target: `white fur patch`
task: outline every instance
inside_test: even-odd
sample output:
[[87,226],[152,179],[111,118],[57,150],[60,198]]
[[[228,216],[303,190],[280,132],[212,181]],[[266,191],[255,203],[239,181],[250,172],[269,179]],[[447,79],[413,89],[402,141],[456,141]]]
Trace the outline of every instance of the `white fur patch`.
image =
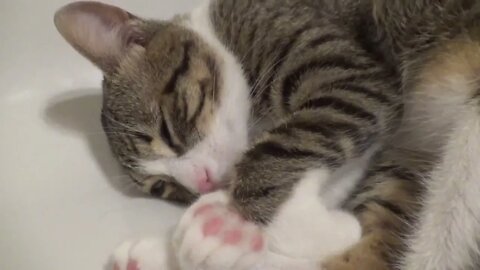
[[[317,262],[327,257],[338,253],[355,243],[360,238],[361,230],[359,223],[354,216],[340,209],[338,203],[330,210],[319,195],[324,193],[327,186],[336,184],[331,183],[332,178],[326,169],[320,169],[307,172],[294,191],[292,196],[282,207],[272,223],[267,229],[267,233],[269,237],[269,250],[273,253],[290,258],[300,259],[312,262]],[[350,180],[356,180],[349,177],[346,178]],[[349,193],[352,189],[344,191]],[[352,176],[357,175],[353,172]]]
[[478,256],[480,252],[477,242],[480,230],[480,119],[478,111],[474,109],[463,114],[456,122],[452,132],[449,137],[440,163],[426,181],[428,191],[424,203],[424,208],[419,217],[419,226],[409,243],[410,249],[405,259],[403,269],[408,270],[440,270],[463,269],[473,262],[474,256]]

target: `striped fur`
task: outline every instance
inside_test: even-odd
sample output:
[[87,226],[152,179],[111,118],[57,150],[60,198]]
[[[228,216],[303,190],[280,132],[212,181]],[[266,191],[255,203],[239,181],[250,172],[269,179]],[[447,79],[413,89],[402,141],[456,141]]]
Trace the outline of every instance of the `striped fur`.
[[422,182],[431,168],[433,163],[430,153],[415,151],[392,147],[386,147],[374,160],[365,178],[345,206],[357,216],[362,226],[363,232],[361,240],[342,254],[331,258],[322,263],[324,269],[355,269],[359,270],[384,269],[395,269],[402,254],[407,248],[404,239],[406,235],[410,234],[421,206],[420,198],[424,195],[424,188]]
[[195,200],[193,187],[186,184],[195,172],[193,165],[176,168],[185,172],[184,175],[173,175],[165,171],[153,175],[143,170],[143,163],[160,158],[169,159],[183,156],[205,138],[208,133],[225,95],[223,91],[222,61],[216,52],[192,31],[177,23],[144,20],[113,6],[94,2],[78,2],[67,6],[56,13],[55,22],[61,34],[80,52],[104,71],[104,98],[102,114],[102,123],[113,151],[120,163],[132,177],[135,184],[145,191],[164,198],[182,202]]
[[401,111],[401,96],[397,86],[395,72],[385,63],[379,61],[379,56],[366,49],[361,40],[351,33],[355,31],[339,20],[342,10],[321,1],[283,1],[280,6],[277,1],[226,1],[213,1],[211,15],[220,37],[241,60],[252,87],[253,114],[257,118],[275,119],[272,128],[262,135],[237,166],[237,179],[233,184],[233,194],[235,202],[244,215],[259,222],[268,223],[279,205],[288,198],[288,193],[306,170],[323,167],[333,171],[355,158],[362,156],[366,151],[379,144],[395,130]]
[[[449,171],[444,156],[457,156],[442,148],[456,142],[450,135],[456,120],[470,117],[478,104],[468,104],[469,112],[460,111],[475,94],[477,67],[456,54],[454,50],[475,55],[479,47],[478,38],[480,6],[473,0],[265,0],[211,0],[207,24],[211,24],[215,33],[207,32],[192,24],[195,15],[178,17],[168,23],[143,20],[115,8],[105,8],[115,23],[112,33],[99,41],[116,49],[106,55],[100,44],[78,41],[78,35],[73,14],[92,11],[84,6],[65,10],[57,19],[60,31],[78,50],[104,70],[105,101],[102,120],[114,152],[122,164],[144,190],[179,200],[192,200],[198,191],[191,183],[196,166],[220,167],[212,173],[217,182],[229,178],[232,204],[246,218],[268,228],[307,170],[319,169],[332,173],[380,149],[363,181],[345,202],[346,208],[356,214],[363,228],[363,238],[354,247],[322,264],[328,269],[391,269],[398,266],[407,269],[461,269],[474,265],[475,245],[465,246],[465,236],[448,239],[468,261],[464,262],[439,258],[432,263],[414,252],[443,254],[455,250],[429,245],[435,242],[425,230],[432,227],[428,211],[443,218],[441,211],[430,204],[439,196],[423,190],[422,180],[445,181],[436,172]],[[246,144],[247,120],[250,128],[260,135],[249,139],[250,147]],[[439,120],[432,119],[445,108],[452,110]],[[474,217],[463,215],[472,224],[473,232],[478,232]],[[467,89],[460,94],[448,92],[465,85]],[[436,84],[446,78],[447,89]],[[106,15],[99,9],[92,12],[100,17]],[[419,233],[409,236],[413,228],[418,228]],[[338,200],[331,204],[338,207],[344,200]],[[473,180],[461,174],[467,184]],[[442,226],[433,228],[441,233]],[[215,145],[220,136],[224,140]],[[459,76],[454,77],[444,69]]]
[[[382,162],[392,162],[404,173],[394,175],[382,175],[383,169],[376,172],[381,178],[374,175],[372,179],[381,179],[380,183],[366,179],[367,192],[358,194],[350,201],[364,228],[364,235],[361,241],[342,255],[326,262],[326,269],[402,269],[406,270],[423,269],[477,269],[479,262],[478,242],[475,237],[479,234],[478,210],[469,209],[478,204],[476,195],[469,195],[469,190],[478,190],[477,167],[470,165],[478,161],[478,153],[472,153],[465,144],[468,137],[479,135],[477,130],[478,112],[475,93],[478,88],[480,42],[478,33],[480,9],[477,1],[387,1],[373,1],[379,34],[383,39],[377,48],[386,48],[386,59],[391,59],[401,67],[402,83],[404,90],[405,111],[401,128],[389,143],[399,149],[382,158]],[[403,160],[405,149],[415,150],[415,155]],[[474,140],[469,139],[470,148],[475,149],[478,143]],[[393,194],[389,194],[388,189],[395,187]],[[470,123],[471,128],[465,128],[464,123]],[[458,169],[455,164],[459,164],[464,169]],[[414,174],[404,172],[413,170]]]

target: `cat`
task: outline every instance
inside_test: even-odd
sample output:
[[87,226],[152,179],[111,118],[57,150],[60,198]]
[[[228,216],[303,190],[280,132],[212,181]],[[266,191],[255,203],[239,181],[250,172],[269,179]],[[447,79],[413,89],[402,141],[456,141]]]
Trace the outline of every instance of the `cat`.
[[[205,269],[245,269],[257,263],[273,242],[275,251],[293,256],[296,250],[288,247],[291,238],[268,234],[275,229],[294,237],[303,232],[287,223],[290,208],[303,204],[295,199],[319,195],[316,207],[323,209],[324,216],[308,215],[302,229],[318,222],[326,224],[339,215],[338,229],[348,240],[320,255],[323,269],[389,269],[396,266],[406,269],[464,269],[475,266],[478,255],[479,210],[476,201],[478,168],[478,89],[476,78],[479,66],[478,22],[479,6],[474,0],[361,0],[261,0],[253,1],[211,0],[189,14],[178,16],[169,21],[144,20],[116,7],[92,2],[78,2],[64,7],[55,16],[56,27],[70,43],[104,72],[104,103],[102,121],[113,152],[141,189],[167,199],[192,202],[200,194],[223,188],[229,190],[204,196],[188,210],[175,235],[179,261],[194,270],[200,265]],[[254,238],[255,246],[234,245],[228,254],[214,251],[228,251],[224,242],[226,223],[232,216],[242,235]],[[139,243],[127,245],[133,260],[118,261],[120,269],[131,268],[135,261],[143,267],[145,245]],[[357,244],[356,221],[341,206],[353,212],[362,226],[362,237]],[[321,239],[309,235],[307,229],[301,240],[321,247]],[[432,160],[426,174],[420,167],[414,160]],[[341,255],[324,260],[331,253],[340,253],[339,249],[348,249]],[[202,228],[213,235],[202,238]],[[419,154],[402,158],[402,152]],[[304,269],[314,269],[318,266],[309,264]]]

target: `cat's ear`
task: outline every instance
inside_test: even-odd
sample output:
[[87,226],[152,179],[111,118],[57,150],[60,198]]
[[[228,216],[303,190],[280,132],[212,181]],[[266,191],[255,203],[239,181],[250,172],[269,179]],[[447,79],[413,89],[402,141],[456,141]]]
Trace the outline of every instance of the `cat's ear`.
[[140,19],[125,11],[117,7],[97,2],[77,2],[66,5],[56,12],[54,20],[56,27],[61,34],[73,47],[90,60],[106,73],[112,72],[124,56],[132,46],[141,45],[144,43],[144,36],[138,28],[138,24]]

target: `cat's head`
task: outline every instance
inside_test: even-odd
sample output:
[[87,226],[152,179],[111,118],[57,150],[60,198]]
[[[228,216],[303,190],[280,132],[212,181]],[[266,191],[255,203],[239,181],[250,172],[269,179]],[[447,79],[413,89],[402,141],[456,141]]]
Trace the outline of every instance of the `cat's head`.
[[206,193],[222,184],[230,171],[247,146],[248,96],[247,85],[236,62],[214,38],[213,31],[208,29],[209,20],[201,18],[202,14],[180,17],[167,21],[144,20],[116,7],[95,2],[77,2],[64,7],[55,14],[55,23],[59,31],[74,48],[100,68],[104,73],[102,123],[115,156],[141,189],[164,198],[183,201],[192,199],[192,194]]

